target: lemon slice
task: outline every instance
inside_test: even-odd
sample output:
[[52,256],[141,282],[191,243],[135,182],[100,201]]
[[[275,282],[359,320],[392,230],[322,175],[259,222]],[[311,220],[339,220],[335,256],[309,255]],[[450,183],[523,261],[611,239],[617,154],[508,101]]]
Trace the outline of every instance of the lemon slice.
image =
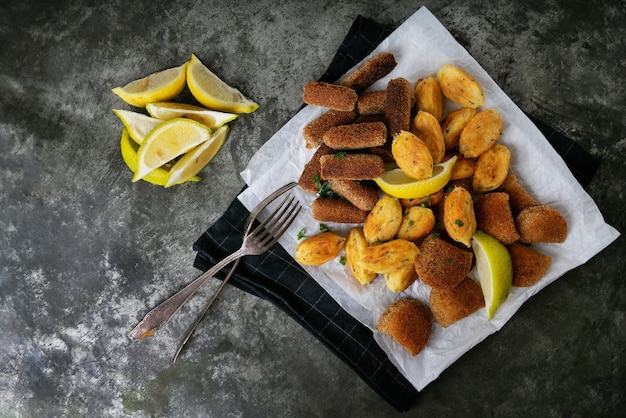
[[154,118],[165,120],[181,117],[188,118],[197,121],[206,125],[213,130],[214,130],[231,121],[237,118],[237,114],[216,111],[197,106],[182,103],[166,102],[147,103],[146,109],[150,115]]
[[131,106],[142,107],[151,102],[171,100],[180,93],[185,88],[187,63],[180,66],[168,69],[157,72],[140,79],[131,82],[122,87],[117,87],[111,90]]
[[210,139],[197,146],[182,156],[170,169],[170,175],[165,185],[167,187],[184,182],[199,173],[214,157],[222,146],[228,134],[229,130],[228,125],[224,125],[214,132]]
[[215,110],[240,114],[241,113],[251,113],[257,109],[259,105],[246,97],[237,89],[228,85],[206,67],[193,53],[187,69],[187,84],[192,94],[202,105]]
[[512,287],[513,270],[511,257],[506,248],[500,241],[482,231],[477,230],[472,239],[472,247],[476,260],[476,265],[488,315],[488,319],[492,319],[497,308],[507,299]]
[[[121,153],[125,163],[133,173],[137,170],[137,152],[139,145],[131,139],[128,129],[123,127],[120,142]],[[170,174],[169,168],[157,168],[143,177],[144,181],[157,185],[164,186],[169,178]],[[195,175],[187,180],[196,182],[200,180],[200,178],[196,176]]]
[[155,169],[159,167],[190,150],[196,146],[208,140],[211,135],[211,131],[207,126],[193,120],[181,118],[176,118],[169,121],[166,121],[154,128],[145,138],[137,153],[138,161],[138,167],[132,181],[134,182],[140,179]]
[[457,160],[456,155],[450,159],[442,163],[433,166],[433,175],[429,178],[422,180],[417,180],[404,174],[402,170],[398,168],[387,171],[381,176],[374,179],[374,180],[383,192],[397,198],[412,199],[424,197],[432,194],[440,190],[447,184],[450,179],[453,166]]
[[158,125],[164,121],[162,120],[139,113],[125,110],[113,109],[113,112],[119,117],[130,136],[137,144],[141,144],[148,133]]

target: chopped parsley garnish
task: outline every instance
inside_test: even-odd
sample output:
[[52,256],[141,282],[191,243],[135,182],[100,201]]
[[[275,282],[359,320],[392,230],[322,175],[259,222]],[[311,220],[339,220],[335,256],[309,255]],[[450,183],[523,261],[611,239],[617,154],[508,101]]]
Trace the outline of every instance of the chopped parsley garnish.
[[312,180],[316,187],[318,191],[318,197],[324,197],[337,198],[338,194],[332,191],[331,187],[329,182],[327,181],[322,182],[320,179],[319,174],[315,174],[312,176]]
[[298,232],[297,237],[298,241],[299,240],[306,237],[306,230],[307,229],[303,228]]
[[464,224],[461,220],[457,219],[456,218],[455,223],[458,226],[463,226]]
[[334,156],[335,158],[340,159],[338,158],[343,158],[347,153],[344,151],[340,151],[334,154]]
[[321,232],[325,232],[330,231],[330,230],[327,225],[326,225],[322,223],[320,223],[319,228],[319,229]]
[[341,265],[345,265],[346,264],[346,260],[345,256],[341,255],[343,256],[340,256],[339,262]]

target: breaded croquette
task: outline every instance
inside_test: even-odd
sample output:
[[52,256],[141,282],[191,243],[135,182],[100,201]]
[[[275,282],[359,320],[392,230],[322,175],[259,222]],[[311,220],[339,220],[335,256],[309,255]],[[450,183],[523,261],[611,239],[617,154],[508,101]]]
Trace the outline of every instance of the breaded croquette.
[[354,89],[345,86],[332,84],[326,82],[313,81],[305,83],[302,98],[306,104],[324,107],[335,110],[342,111],[351,111],[355,109],[356,102],[359,96]]
[[358,208],[365,211],[370,211],[378,201],[378,190],[364,182],[353,180],[330,179],[329,182],[332,190],[340,195],[349,201]]
[[515,224],[520,236],[520,241],[527,244],[534,243],[563,243],[567,236],[568,225],[565,219],[560,212],[553,208],[546,205],[538,205],[525,208],[515,217]]
[[509,174],[506,178],[501,186],[496,190],[507,193],[509,196],[509,202],[513,215],[516,216],[519,212],[528,207],[539,205],[539,202],[534,199],[525,189],[514,174]]
[[363,123],[355,123],[347,125],[342,125],[331,128],[323,134],[323,139],[325,144],[334,149],[339,150],[353,150],[380,146],[384,145],[387,139],[387,132],[386,125],[382,122],[365,122]]
[[372,179],[380,176],[384,173],[385,169],[384,163],[381,157],[369,154],[356,154],[335,153],[335,154],[322,156],[320,160],[321,166],[321,176],[325,179],[346,179],[355,180]]
[[373,83],[389,74],[395,67],[397,63],[393,54],[389,52],[381,52],[381,53],[369,59],[362,64],[349,74],[339,81],[339,84],[345,86],[349,87],[360,93],[364,91],[372,85]]
[[466,251],[459,248],[432,234],[427,236],[419,247],[419,253],[415,263],[415,268],[423,283],[434,288],[444,288],[449,289],[454,287],[460,283],[470,271],[472,266],[473,254],[471,251]]
[[299,186],[304,190],[311,193],[316,194],[319,192],[318,187],[318,181],[324,180],[320,177],[321,167],[320,160],[321,156],[335,153],[336,151],[322,143],[318,148],[306,165],[298,181]]
[[411,123],[411,114],[414,97],[411,86],[409,81],[404,78],[396,78],[389,81],[387,87],[386,101],[385,118],[389,137],[394,137],[402,131],[409,131]]
[[324,197],[317,197],[312,203],[311,210],[313,218],[321,222],[352,223],[357,224],[365,222],[368,212],[361,210],[345,199],[340,199]]
[[451,289],[433,288],[430,293],[429,299],[431,310],[435,319],[442,327],[446,328],[459,320],[468,316],[485,306],[484,297],[480,285],[469,277],[465,277],[458,285]]
[[432,329],[432,321],[431,316],[426,307],[422,303],[415,299],[404,298],[397,301],[388,306],[381,316],[377,324],[377,330],[382,333],[390,335],[394,340],[407,350],[410,354],[414,356],[421,352],[426,345],[430,337]]
[[392,152],[391,142],[389,139],[384,145],[370,148],[369,151],[371,154],[380,156],[385,163],[395,163],[395,159]]
[[353,122],[356,117],[356,111],[354,110],[345,112],[333,110],[329,110],[303,127],[302,132],[307,148],[314,148],[323,143],[323,136],[326,131],[334,126],[345,125]]
[[517,242],[506,247],[511,257],[513,268],[513,286],[520,287],[526,287],[531,286],[538,282],[545,274],[551,263],[551,257],[544,254],[540,253],[529,246]]
[[496,238],[505,245],[511,244],[520,238],[519,234],[516,229],[514,219],[509,204],[509,195],[503,192],[492,192],[480,196],[474,200],[474,210],[477,224],[477,228]]
[[385,113],[386,105],[386,90],[378,90],[380,91],[366,92],[361,94],[358,99],[356,105],[357,112],[361,115],[380,115]]

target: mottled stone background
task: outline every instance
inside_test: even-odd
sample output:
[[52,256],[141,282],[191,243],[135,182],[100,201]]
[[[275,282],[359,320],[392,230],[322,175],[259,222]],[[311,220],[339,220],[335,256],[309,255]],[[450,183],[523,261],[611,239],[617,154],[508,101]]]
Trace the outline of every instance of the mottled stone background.
[[[261,1],[60,1],[8,0],[0,5],[0,417],[62,416],[361,417],[393,416],[396,412],[304,329],[270,304],[228,286],[177,364],[169,365],[173,348],[203,299],[196,297],[172,323],[144,343],[131,342],[126,334],[144,313],[196,275],[191,245],[202,231],[218,219],[243,185],[239,173],[259,147],[299,109],[302,84],[321,76],[355,17],[360,14],[396,26],[424,4],[445,25],[523,110],[557,128],[603,161],[588,189],[609,224],[625,232],[626,110],[624,71],[626,67],[626,7],[622,1],[538,0],[512,1]],[[617,416],[625,410],[625,242],[623,236],[587,264],[572,271],[528,301],[501,331],[479,344],[428,386],[407,416]],[[165,189],[134,182],[119,153],[120,122],[110,109],[125,106],[110,89],[156,71],[181,64],[194,52],[216,73],[260,103],[261,109],[234,122],[226,145],[203,174],[202,183]]]

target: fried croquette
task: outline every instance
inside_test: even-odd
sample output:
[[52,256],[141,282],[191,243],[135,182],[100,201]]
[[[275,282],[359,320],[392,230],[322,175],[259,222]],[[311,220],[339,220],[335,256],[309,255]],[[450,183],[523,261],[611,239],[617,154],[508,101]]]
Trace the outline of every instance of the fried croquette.
[[469,277],[465,277],[458,285],[451,289],[433,288],[430,293],[429,299],[431,310],[435,319],[442,327],[446,328],[459,320],[468,316],[485,306],[484,297],[480,285]]
[[320,175],[321,169],[320,160],[321,156],[335,153],[336,151],[322,143],[318,148],[313,155],[310,160],[306,165],[298,181],[299,186],[304,190],[311,193],[316,194],[319,192],[318,186],[319,182],[323,180]]
[[515,224],[520,236],[520,241],[527,244],[534,243],[563,243],[567,237],[568,227],[566,220],[558,210],[546,205],[538,205],[525,208],[515,217]]
[[340,195],[349,201],[358,208],[365,211],[370,211],[377,202],[379,197],[377,189],[363,182],[352,180],[330,179],[329,182],[332,190]]
[[525,189],[514,174],[509,174],[505,179],[502,185],[496,190],[507,193],[509,196],[509,202],[513,215],[516,216],[519,212],[528,207],[539,205],[539,202],[534,199]]
[[377,324],[377,330],[382,333],[390,335],[394,340],[407,350],[410,354],[414,356],[420,353],[426,345],[430,337],[432,329],[432,321],[431,316],[428,310],[422,303],[415,299],[404,298],[397,301],[388,306],[381,316]]
[[381,52],[381,53],[367,60],[353,71],[338,82],[340,85],[349,87],[360,93],[370,87],[373,83],[389,74],[395,67],[397,63],[393,54],[389,52]]
[[329,110],[303,127],[302,132],[305,142],[307,148],[314,148],[323,143],[323,136],[326,131],[334,126],[345,125],[354,121],[357,115],[355,110],[345,112],[333,110]]
[[513,268],[513,286],[520,287],[526,287],[531,286],[538,282],[545,274],[551,263],[551,257],[544,254],[540,253],[529,246],[517,242],[507,246],[507,249],[511,257]]
[[357,92],[352,88],[340,85],[317,81],[312,81],[305,83],[302,96],[303,101],[307,104],[324,107],[339,111],[350,111],[354,110],[358,96]]
[[352,223],[357,224],[366,222],[365,221],[369,212],[361,210],[345,199],[340,199],[324,197],[318,197],[312,202],[311,209],[312,217],[321,222]]
[[455,287],[464,279],[471,269],[472,265],[473,255],[471,251],[465,251],[430,233],[424,240],[419,247],[419,253],[415,262],[415,268],[422,281],[427,285],[433,288],[442,288],[449,289]]
[[520,236],[516,229],[514,219],[509,204],[509,195],[503,192],[492,192],[480,196],[474,200],[474,210],[477,224],[477,228],[496,238],[505,245],[508,245],[519,240]]
[[382,122],[363,122],[337,126],[330,129],[324,133],[323,138],[325,144],[334,149],[339,150],[353,150],[381,146],[385,144],[387,139],[387,130],[386,125]]
[[332,179],[334,178],[355,180],[372,179],[381,176],[385,170],[384,162],[380,156],[369,154],[348,154],[337,153],[330,155],[325,155],[320,158],[321,168],[321,176],[325,179]]
[[409,81],[404,78],[396,78],[389,81],[387,87],[385,117],[389,136],[394,137],[402,131],[409,131],[411,123],[411,114],[414,97],[411,86]]
[[361,94],[358,99],[356,105],[357,112],[361,115],[380,115],[385,113],[386,105],[386,90],[378,90],[380,91],[366,92]]

